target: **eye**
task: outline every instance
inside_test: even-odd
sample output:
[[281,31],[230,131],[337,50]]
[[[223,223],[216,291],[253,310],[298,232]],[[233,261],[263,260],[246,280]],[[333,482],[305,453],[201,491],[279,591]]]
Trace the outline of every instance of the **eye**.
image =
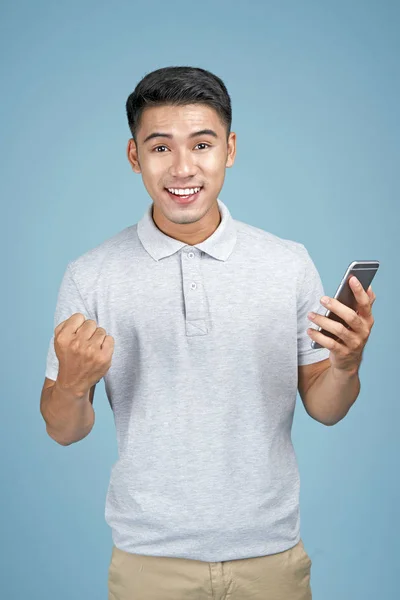
[[[166,146],[162,145],[161,145],[154,148],[153,151],[159,153],[164,153],[162,152],[157,152],[159,148],[166,148]],[[206,143],[200,143],[196,145],[199,146],[203,146],[210,147],[210,145]]]

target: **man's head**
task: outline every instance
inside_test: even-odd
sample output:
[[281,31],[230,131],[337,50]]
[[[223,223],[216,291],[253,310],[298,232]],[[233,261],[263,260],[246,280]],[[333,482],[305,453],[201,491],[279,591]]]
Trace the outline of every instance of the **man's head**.
[[[177,233],[193,233],[204,227],[211,214],[219,216],[217,199],[224,182],[226,168],[233,165],[236,152],[236,134],[230,131],[232,115],[230,98],[222,79],[203,69],[183,66],[162,68],[148,74],[138,84],[126,103],[128,122],[132,137],[128,142],[127,155],[133,170],[142,174],[143,182],[153,202],[153,218],[164,225],[167,230]],[[190,189],[189,195],[197,187],[202,188],[189,203],[179,203],[167,189],[181,190]]]

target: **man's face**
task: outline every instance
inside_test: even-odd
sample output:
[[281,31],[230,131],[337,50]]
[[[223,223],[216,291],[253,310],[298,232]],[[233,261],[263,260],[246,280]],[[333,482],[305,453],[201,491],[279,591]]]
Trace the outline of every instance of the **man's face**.
[[[137,135],[137,148],[133,139],[129,140],[127,151],[128,158],[134,171],[142,174],[143,183],[154,203],[153,215],[157,212],[163,220],[175,224],[195,223],[201,220],[216,203],[225,178],[225,168],[233,165],[236,152],[236,134],[231,132],[227,143],[225,128],[215,110],[205,105],[192,104],[183,106],[170,106],[166,105],[146,108],[142,114],[141,122]],[[193,188],[202,187],[189,201],[179,201],[179,197],[169,192],[167,188],[177,190],[190,188],[190,197]],[[211,130],[211,133],[196,133],[204,130]],[[155,133],[163,135],[147,138]]]

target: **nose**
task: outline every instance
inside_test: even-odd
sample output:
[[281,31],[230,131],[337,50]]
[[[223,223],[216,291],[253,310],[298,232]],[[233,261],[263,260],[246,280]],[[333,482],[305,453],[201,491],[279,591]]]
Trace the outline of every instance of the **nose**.
[[170,173],[173,178],[179,179],[183,179],[187,178],[192,177],[197,173],[197,169],[195,165],[195,162],[190,152],[184,149],[181,151],[176,152],[171,165],[170,169]]

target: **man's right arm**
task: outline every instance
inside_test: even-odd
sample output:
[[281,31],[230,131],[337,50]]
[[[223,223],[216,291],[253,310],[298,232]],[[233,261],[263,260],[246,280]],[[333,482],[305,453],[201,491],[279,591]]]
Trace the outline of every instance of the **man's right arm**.
[[40,411],[45,422],[48,435],[58,443],[62,445],[66,446],[81,440],[89,434],[94,424],[95,419],[95,415],[93,407],[93,399],[96,384],[89,389],[84,395],[77,395],[62,387],[57,380],[55,381],[45,378],[40,401]]

